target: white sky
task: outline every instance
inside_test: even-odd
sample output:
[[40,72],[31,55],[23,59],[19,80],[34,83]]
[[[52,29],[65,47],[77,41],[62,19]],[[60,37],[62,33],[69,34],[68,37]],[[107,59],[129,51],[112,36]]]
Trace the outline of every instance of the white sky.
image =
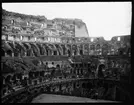
[[102,36],[106,39],[108,39],[112,37],[113,36],[130,35],[131,33],[131,28],[132,6],[131,2],[75,2],[77,3],[69,2],[71,3],[67,2],[66,3],[62,2],[58,3],[59,2],[51,3],[39,3],[35,2],[37,3],[2,3],[2,8],[8,11],[16,12],[25,14],[34,15],[44,15],[47,19],[62,18],[70,18],[74,19],[75,18],[82,19],[82,21],[86,23],[88,30],[89,36],[92,37]]

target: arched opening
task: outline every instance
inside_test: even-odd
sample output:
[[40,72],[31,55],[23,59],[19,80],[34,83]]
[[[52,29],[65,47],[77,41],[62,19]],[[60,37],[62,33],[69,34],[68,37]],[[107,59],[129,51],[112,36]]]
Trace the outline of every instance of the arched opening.
[[49,49],[47,45],[46,44],[42,44],[42,46],[43,50],[42,48],[43,55],[48,55],[49,51],[48,52]]
[[30,56],[30,52],[29,47],[26,43],[22,43],[23,47],[24,46],[26,50],[26,56]]
[[11,42],[7,42],[7,43],[12,49],[13,54],[14,52],[14,56],[18,56],[19,55],[18,51],[19,50],[14,47],[15,45]]
[[3,48],[1,50],[1,56],[5,56],[5,52]]
[[119,52],[119,55],[123,55],[123,51],[121,49]]
[[89,44],[85,44],[84,47],[84,54],[87,55],[89,54]]
[[16,47],[18,50],[21,56],[24,56],[25,54],[25,50],[20,44],[15,42]]
[[103,78],[104,76],[103,70],[105,69],[105,65],[104,64],[100,64],[98,68],[98,78]]
[[98,56],[100,53],[100,44],[97,44],[96,48],[97,54]]
[[46,55],[49,56],[53,55],[52,54],[52,50],[49,45],[50,44],[43,44],[44,47],[46,51]]
[[39,55],[37,47],[32,43],[30,43],[32,49],[35,56],[37,57]]
[[83,50],[80,50],[80,55],[83,55]]
[[86,88],[86,84],[84,82],[82,85],[82,88]]
[[53,55],[57,55],[57,51],[53,51]]
[[79,82],[76,83],[76,88],[79,88],[80,86]]
[[37,43],[36,45],[38,46],[40,53],[40,55],[44,55],[45,51],[43,50],[45,50],[43,46],[43,45]]
[[59,54],[60,55],[62,55],[62,51],[63,53],[62,49],[63,50],[60,45],[56,44],[55,43],[55,47],[56,47]]
[[131,55],[131,48],[128,48],[127,55]]
[[124,53],[124,52],[123,48],[119,48],[118,51],[118,55],[123,55]]
[[95,50],[95,45],[90,45],[90,50]]
[[63,50],[63,55],[67,54],[66,53],[66,50],[65,45],[61,45]]
[[8,50],[6,51],[7,55],[12,56],[12,51],[10,50]]
[[106,44],[105,43],[102,47],[102,55],[107,55],[108,53],[108,47],[110,47]]
[[71,53],[69,49],[66,51],[68,51],[68,55],[70,58],[71,54]]
[[56,68],[60,68],[60,65],[58,64],[57,63]]
[[74,55],[77,55],[77,52],[75,48],[74,53]]
[[11,84],[12,75],[8,75],[5,79],[5,84]]

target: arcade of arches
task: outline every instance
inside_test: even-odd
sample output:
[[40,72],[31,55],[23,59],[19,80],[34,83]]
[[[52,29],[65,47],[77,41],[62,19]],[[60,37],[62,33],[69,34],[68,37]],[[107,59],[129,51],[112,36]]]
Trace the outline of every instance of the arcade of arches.
[[[100,37],[96,38],[86,37],[75,37],[74,29],[76,25],[72,24],[76,20],[71,20],[67,23],[65,18],[65,24],[70,24],[71,24],[69,28],[60,24],[63,20],[58,19],[54,19],[51,21],[45,20],[45,18],[36,17],[32,17],[28,20],[29,15],[26,17],[20,14],[18,15],[8,12],[4,12],[2,15],[2,42],[1,53],[2,57],[1,62],[1,70],[2,74],[1,79],[2,86],[1,93],[2,103],[30,103],[34,97],[40,94],[47,93],[76,96],[82,97],[86,97],[94,99],[98,98],[98,99],[118,101],[128,101],[132,100],[130,92],[130,87],[132,83],[131,78],[132,75],[131,70],[131,52],[130,35],[122,36],[115,36],[109,41],[104,40],[104,38]],[[57,27],[61,26],[64,28],[59,31]],[[50,31],[55,32],[53,36]],[[83,24],[82,21],[78,21],[78,22]],[[53,24],[57,25],[55,28]],[[66,31],[67,34],[62,33]],[[49,33],[50,35],[45,34]]]

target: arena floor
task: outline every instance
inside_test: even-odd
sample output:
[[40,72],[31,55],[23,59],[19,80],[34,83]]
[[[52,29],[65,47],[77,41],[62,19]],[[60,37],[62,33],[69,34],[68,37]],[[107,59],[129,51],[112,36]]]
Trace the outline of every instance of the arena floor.
[[90,103],[107,102],[105,103],[109,102],[112,103],[110,102],[115,102],[116,104],[116,101],[101,100],[99,98],[98,100],[87,98],[80,97],[70,96],[59,95],[47,94],[42,94],[33,99],[31,103],[88,103],[92,102]]

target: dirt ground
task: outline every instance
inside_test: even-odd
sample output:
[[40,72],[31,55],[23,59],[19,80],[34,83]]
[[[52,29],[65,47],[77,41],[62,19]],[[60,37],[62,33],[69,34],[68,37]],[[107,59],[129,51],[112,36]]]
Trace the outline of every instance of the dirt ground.
[[33,99],[31,103],[88,103],[92,102],[90,103],[107,102],[105,103],[110,102],[111,103],[112,102],[116,102],[114,101],[102,100],[98,99],[98,100],[87,98],[80,97],[70,96],[59,95],[47,94],[42,94]]

